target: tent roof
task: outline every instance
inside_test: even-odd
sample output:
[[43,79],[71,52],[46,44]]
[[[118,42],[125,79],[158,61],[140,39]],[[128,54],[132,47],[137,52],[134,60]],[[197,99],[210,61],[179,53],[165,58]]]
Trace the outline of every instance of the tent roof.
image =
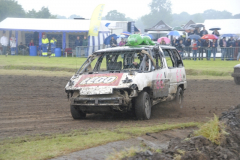
[[196,24],[194,21],[190,20],[189,22],[182,27],[183,28],[178,31],[184,31],[186,30],[191,26],[189,25]]
[[208,21],[208,19],[204,21],[204,24],[207,30],[210,28],[217,26],[218,26],[222,29],[219,31],[220,35],[223,34],[230,34],[228,33],[236,34],[240,34],[240,19],[209,19]]
[[145,29],[145,32],[150,31],[171,31],[172,29],[172,27],[171,27],[165,23],[161,20],[162,21],[159,21],[156,25],[151,28],[147,29]]
[[[89,32],[90,20],[84,20],[64,19],[44,19],[26,18],[7,18],[0,22],[0,30],[10,30],[29,31],[34,31],[53,32]],[[109,29],[105,26],[106,22],[102,21],[100,26],[99,31],[105,32],[109,32]]]

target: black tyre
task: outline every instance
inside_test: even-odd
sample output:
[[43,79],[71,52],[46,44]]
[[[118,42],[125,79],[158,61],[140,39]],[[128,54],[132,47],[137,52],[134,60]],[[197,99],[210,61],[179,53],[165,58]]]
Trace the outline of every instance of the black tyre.
[[240,77],[234,77],[234,80],[235,84],[240,85]]
[[137,118],[137,119],[142,120],[146,120],[150,119],[151,115],[151,110],[152,104],[148,93],[146,92],[141,92],[135,99],[134,105],[135,109],[135,114]]
[[84,113],[76,109],[74,105],[70,105],[70,108],[71,114],[74,120],[75,119],[84,119],[86,117],[86,113]]
[[175,99],[175,103],[177,108],[183,108],[183,101],[184,95],[183,97],[184,92],[181,87],[178,87]]

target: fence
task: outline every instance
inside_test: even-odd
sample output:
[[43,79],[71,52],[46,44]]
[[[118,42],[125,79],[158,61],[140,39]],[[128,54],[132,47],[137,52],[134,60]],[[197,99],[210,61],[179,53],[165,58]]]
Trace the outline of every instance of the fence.
[[[211,58],[215,59],[216,58],[221,58],[221,60],[239,60],[240,58],[240,47],[233,47],[215,48],[209,47],[211,48],[205,47],[201,47],[196,50],[195,50],[191,47],[184,47],[181,49],[177,48],[183,59],[189,60],[193,59],[194,60],[202,60],[205,58],[209,60]],[[111,46],[107,45],[102,45],[98,46],[80,46],[72,48],[67,48],[63,50],[61,50],[61,54],[59,55],[66,57],[86,57],[90,55],[94,52],[100,49],[108,48]],[[18,53],[15,55],[29,55],[29,48],[25,46],[25,47],[20,49],[18,46]],[[37,47],[37,56],[41,56],[42,54],[42,49]],[[49,46],[48,50],[48,54],[50,57],[51,53],[51,49]],[[11,54],[9,46],[7,52],[9,55]],[[0,47],[0,54],[4,54],[2,52],[2,47]]]
[[217,58],[221,58],[221,60],[239,60],[240,56],[240,47],[223,47],[219,48],[207,47],[203,47],[197,48],[195,51],[195,47],[193,50],[193,47],[184,47],[181,49],[177,48],[177,49],[181,55],[183,59],[185,59],[192,60],[190,59],[197,60],[202,60],[205,58],[208,60],[210,60],[210,58],[216,59]]

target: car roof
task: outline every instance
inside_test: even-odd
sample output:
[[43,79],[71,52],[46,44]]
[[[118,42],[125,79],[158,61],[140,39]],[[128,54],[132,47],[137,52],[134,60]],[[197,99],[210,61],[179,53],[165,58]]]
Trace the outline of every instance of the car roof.
[[161,47],[163,49],[176,49],[176,48],[172,46],[162,45],[139,45],[137,46],[127,46],[119,47],[107,48],[95,51],[93,54],[96,54],[104,52],[111,52],[126,51],[131,51],[138,50],[149,49],[153,48],[157,46]]

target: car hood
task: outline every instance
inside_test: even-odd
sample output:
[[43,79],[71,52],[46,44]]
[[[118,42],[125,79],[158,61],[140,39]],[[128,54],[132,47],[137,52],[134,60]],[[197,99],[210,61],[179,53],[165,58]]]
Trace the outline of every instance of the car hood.
[[102,73],[100,74],[86,74],[78,76],[73,76],[67,84],[65,88],[67,90],[79,90],[81,95],[87,95],[106,94],[112,94],[113,92],[113,88],[128,88],[131,84],[132,81],[127,82],[129,83],[124,83],[124,81],[127,77],[130,80],[134,79],[135,75],[128,75],[128,73],[105,73],[107,74]]

